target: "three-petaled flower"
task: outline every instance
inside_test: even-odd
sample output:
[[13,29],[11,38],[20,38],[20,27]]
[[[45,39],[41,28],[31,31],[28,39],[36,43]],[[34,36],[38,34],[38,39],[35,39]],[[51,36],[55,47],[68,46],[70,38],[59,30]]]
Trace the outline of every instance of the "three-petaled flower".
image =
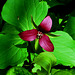
[[39,39],[39,43],[42,48],[47,51],[51,51],[51,53],[54,49],[54,47],[48,36],[45,34],[49,32],[52,26],[52,18],[51,20],[50,16],[47,16],[41,23],[38,27],[38,29],[35,29],[29,30],[19,33],[20,38],[26,41],[32,41],[36,39],[37,37]]

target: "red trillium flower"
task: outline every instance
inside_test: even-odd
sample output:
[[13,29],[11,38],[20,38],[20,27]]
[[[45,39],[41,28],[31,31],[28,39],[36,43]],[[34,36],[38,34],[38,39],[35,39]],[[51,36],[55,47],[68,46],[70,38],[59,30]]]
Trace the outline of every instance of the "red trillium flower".
[[39,39],[39,43],[42,48],[47,51],[51,51],[51,53],[54,49],[54,47],[48,36],[45,34],[49,32],[52,26],[52,18],[51,20],[50,16],[47,16],[41,23],[38,27],[38,29],[35,29],[29,30],[19,33],[20,38],[26,41],[32,41],[36,39],[37,37]]

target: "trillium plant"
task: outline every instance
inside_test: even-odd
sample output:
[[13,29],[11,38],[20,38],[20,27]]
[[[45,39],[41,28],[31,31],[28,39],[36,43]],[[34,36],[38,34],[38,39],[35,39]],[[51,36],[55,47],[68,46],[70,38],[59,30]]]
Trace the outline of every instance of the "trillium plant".
[[51,41],[47,35],[45,34],[49,33],[50,30],[52,26],[52,18],[51,20],[50,16],[47,16],[40,24],[37,29],[28,30],[23,32],[19,33],[20,38],[26,41],[32,41],[36,39],[37,37],[39,39],[39,43],[41,47],[47,51],[49,51],[53,52],[54,48],[54,47]]
[[74,0],[0,0],[0,13],[1,11],[0,20],[0,75],[75,75],[75,13]]

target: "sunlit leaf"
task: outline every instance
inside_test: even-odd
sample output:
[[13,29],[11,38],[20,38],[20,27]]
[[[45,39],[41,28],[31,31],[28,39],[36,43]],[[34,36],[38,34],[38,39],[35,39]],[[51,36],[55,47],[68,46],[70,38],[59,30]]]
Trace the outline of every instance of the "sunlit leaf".
[[34,60],[33,63],[35,63],[39,65],[44,68],[47,72],[50,72],[52,65],[53,67],[56,63],[56,59],[54,55],[52,53],[48,52],[44,52],[40,53]]
[[34,64],[34,68],[32,70],[33,73],[36,73],[38,71],[36,70],[41,70],[41,66],[40,66],[36,64]]
[[[21,49],[21,47],[24,42],[21,38],[20,40],[20,37],[18,35],[14,34],[15,35],[11,34],[13,35],[5,34],[7,35],[0,34],[0,69],[3,69],[10,65],[14,66],[14,65],[22,63],[27,57],[28,56],[27,49],[28,48],[25,48],[26,44],[23,49],[22,47]],[[20,47],[20,45],[21,45],[21,46]]]
[[57,60],[57,64],[60,64],[73,67],[74,65],[75,67],[75,42],[69,34],[65,32],[61,31],[55,31],[57,32],[53,32],[53,34],[60,35],[59,37],[55,37],[51,38],[50,36],[50,38],[54,46],[54,50],[53,54],[54,54]]
[[2,18],[7,22],[10,24],[14,25],[18,27],[23,30],[23,31],[32,29],[33,27],[32,23],[31,22],[31,16],[33,16],[33,19],[36,24],[39,25],[43,19],[44,19],[47,14],[48,10],[48,6],[46,2],[42,1],[43,2],[39,2],[39,0],[7,0],[7,1],[4,6],[1,15],[2,13]]

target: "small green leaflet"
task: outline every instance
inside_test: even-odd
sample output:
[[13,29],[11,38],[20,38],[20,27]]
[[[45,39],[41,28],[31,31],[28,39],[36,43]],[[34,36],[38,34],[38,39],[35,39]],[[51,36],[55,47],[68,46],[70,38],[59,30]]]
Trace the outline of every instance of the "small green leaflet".
[[38,71],[36,70],[41,70],[41,66],[40,66],[36,64],[34,64],[34,68],[32,70],[33,73],[36,73]]

